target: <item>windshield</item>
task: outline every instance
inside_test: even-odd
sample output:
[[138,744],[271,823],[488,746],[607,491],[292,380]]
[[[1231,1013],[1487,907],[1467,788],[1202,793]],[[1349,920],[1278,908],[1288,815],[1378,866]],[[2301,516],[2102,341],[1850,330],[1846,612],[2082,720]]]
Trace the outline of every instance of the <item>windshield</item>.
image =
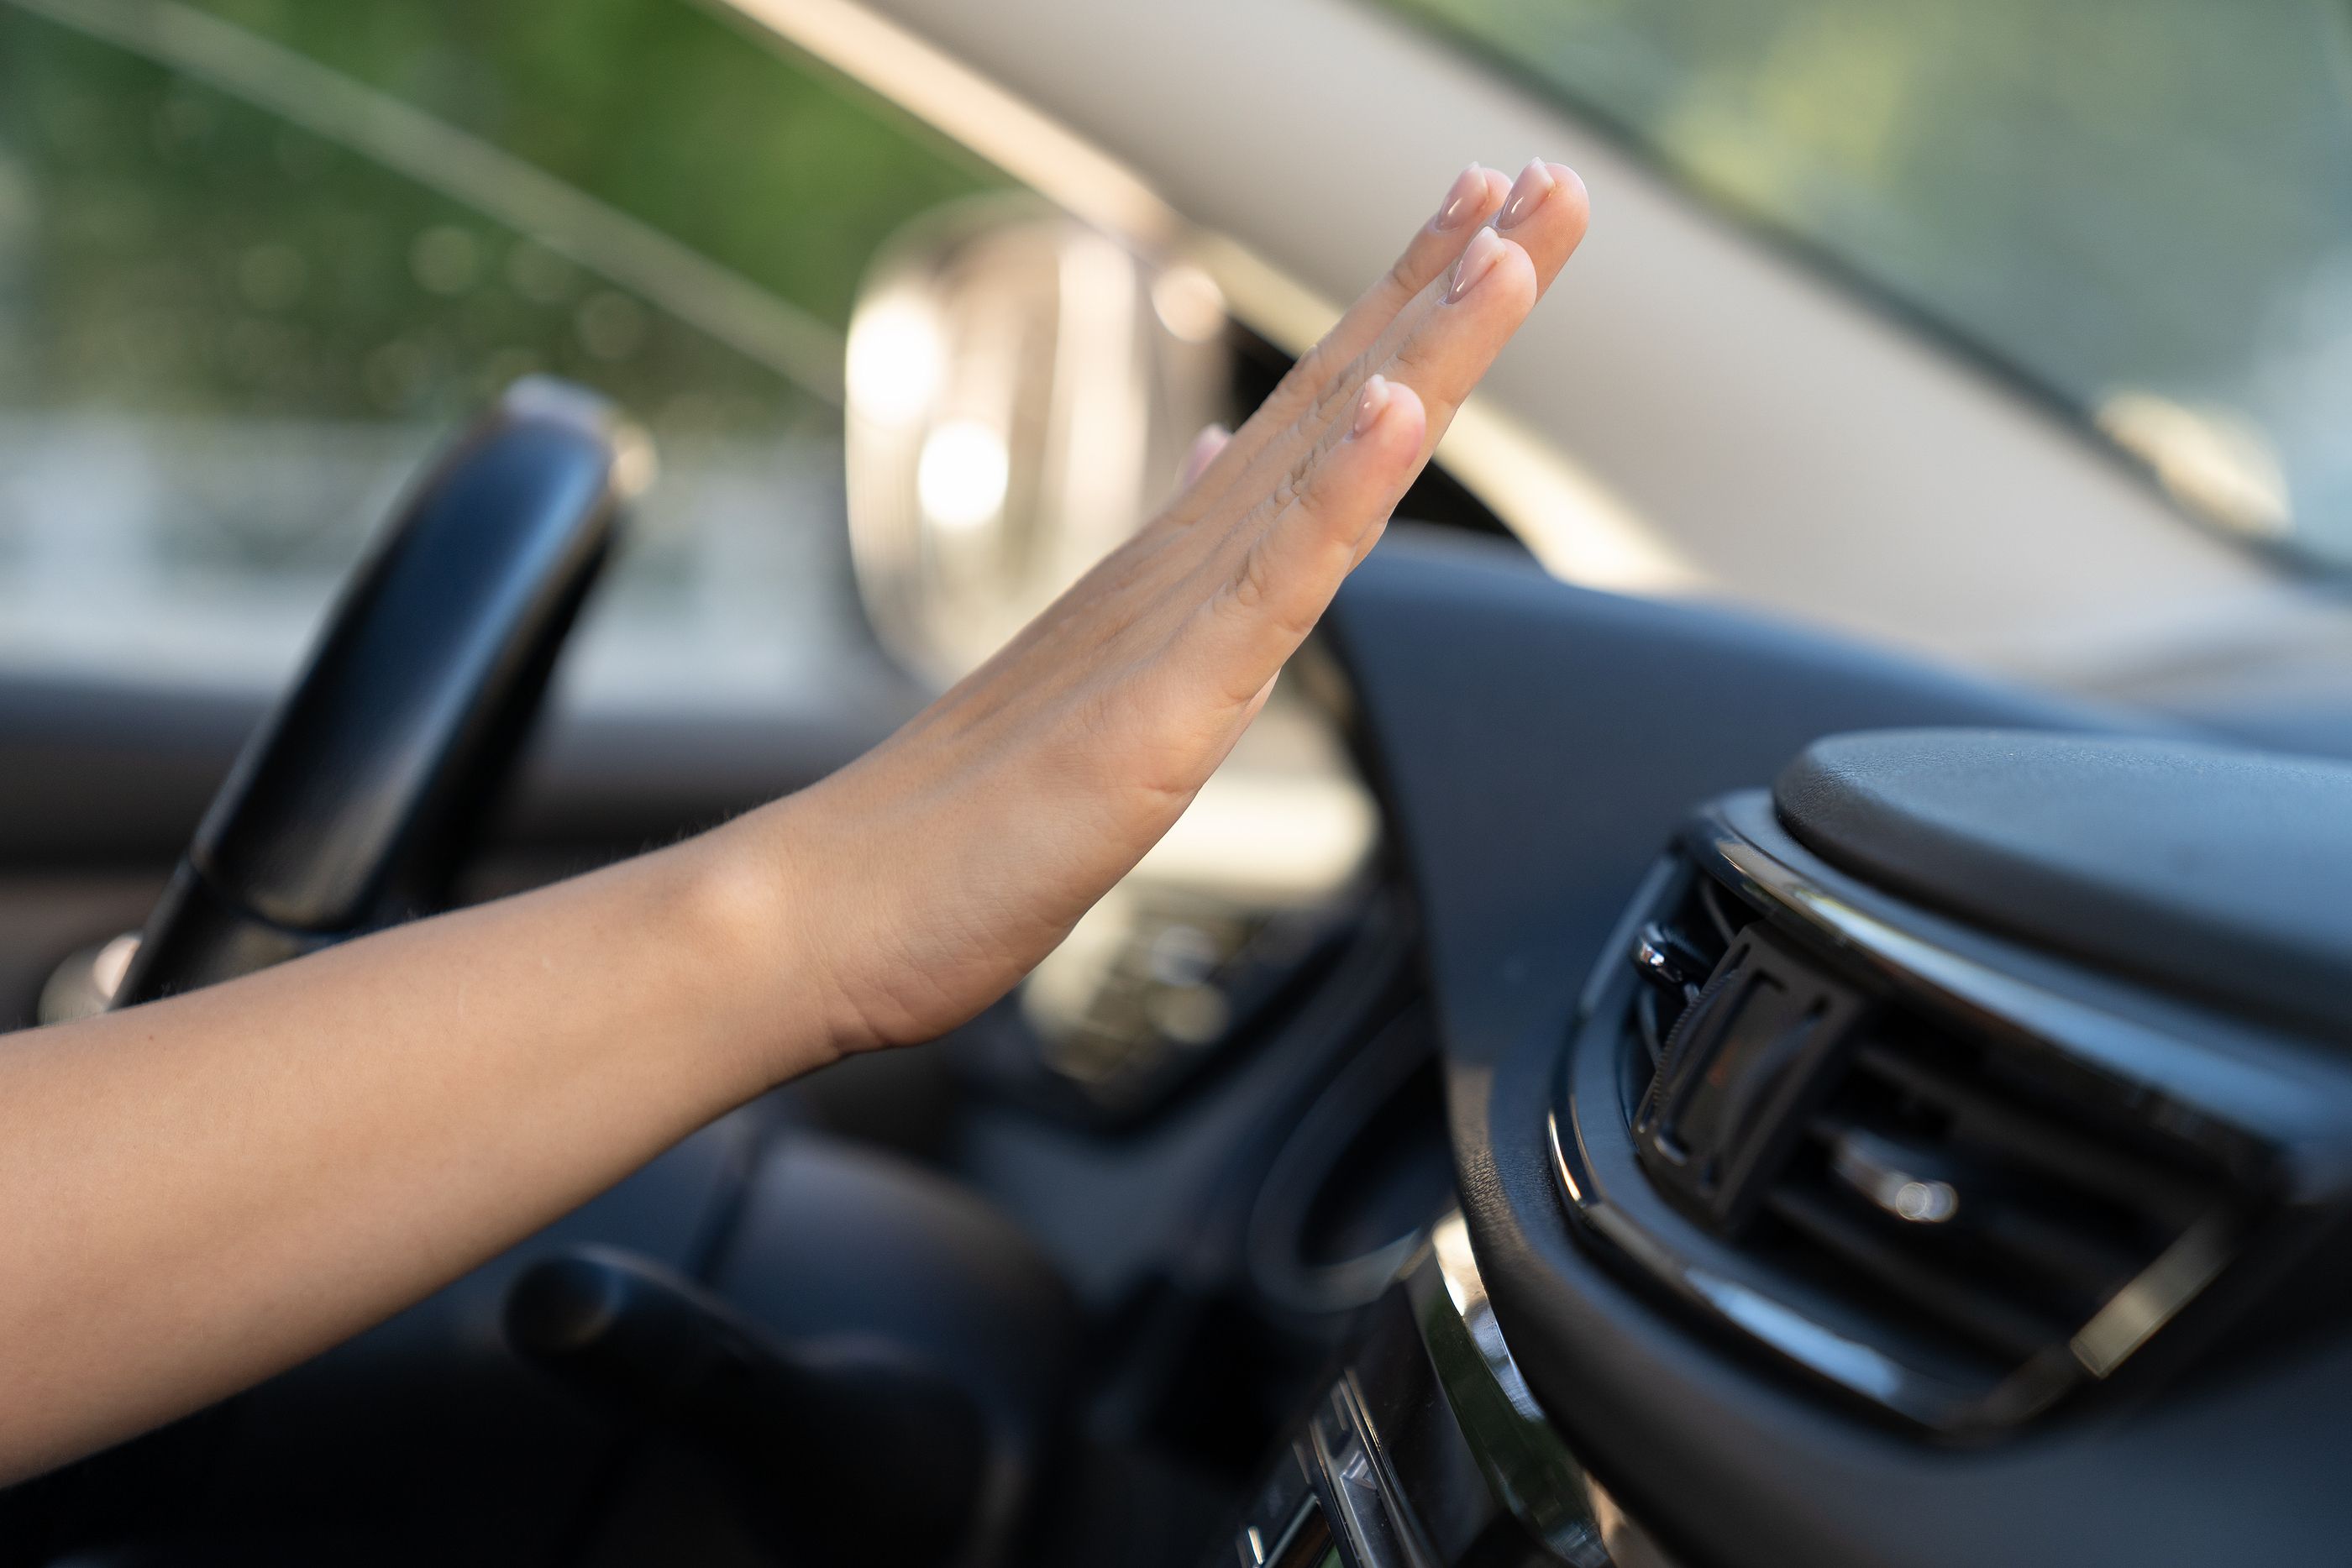
[[266,690],[283,681],[370,531],[448,433],[517,377],[548,371],[604,392],[651,431],[662,462],[620,559],[564,659],[566,692],[606,706],[825,705],[877,668],[851,588],[840,488],[842,343],[857,280],[886,237],[931,205],[1001,183],[988,169],[820,67],[693,0],[574,0],[564,6],[484,6],[468,0],[0,0],[0,679],[33,674]]
[[2352,564],[2352,4],[2331,0],[1397,0],[1404,10],[1504,57],[1585,115],[1610,125],[1697,193],[1780,231],[2077,412],[2147,465],[2181,503],[2208,519],[2342,565]]

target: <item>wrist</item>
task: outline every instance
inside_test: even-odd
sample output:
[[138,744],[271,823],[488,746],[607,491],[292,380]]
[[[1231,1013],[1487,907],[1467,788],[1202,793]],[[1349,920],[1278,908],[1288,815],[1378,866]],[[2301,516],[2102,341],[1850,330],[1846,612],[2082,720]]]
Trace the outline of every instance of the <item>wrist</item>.
[[839,891],[824,888],[806,855],[796,852],[793,826],[780,801],[667,850],[682,873],[685,912],[673,926],[688,971],[709,988],[703,1006],[723,1037],[723,1047],[740,1052],[752,1094],[835,1061],[856,1044],[860,1025],[840,986],[839,965],[829,949],[824,915],[838,904]]

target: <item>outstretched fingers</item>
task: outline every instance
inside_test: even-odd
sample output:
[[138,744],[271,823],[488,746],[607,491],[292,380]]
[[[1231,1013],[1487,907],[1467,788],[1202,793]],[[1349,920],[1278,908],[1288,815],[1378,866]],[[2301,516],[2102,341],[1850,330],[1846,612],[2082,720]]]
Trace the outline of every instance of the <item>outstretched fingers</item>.
[[1442,300],[1378,372],[1413,388],[1427,412],[1424,455],[1434,447],[1456,411],[1532,309],[1540,291],[1534,265],[1525,248],[1490,230],[1483,232],[1458,266],[1456,277]]
[[[1535,262],[1524,247],[1492,230],[1483,230],[1465,251],[1443,293],[1386,361],[1370,373],[1366,384],[1410,392],[1420,408],[1423,446],[1414,465],[1426,459],[1449,420],[1531,310],[1541,290]],[[1307,493],[1336,450],[1352,437],[1354,423],[1343,417],[1327,420],[1319,430],[1302,431],[1288,487]]]
[[1540,287],[1548,288],[1583,236],[1590,220],[1589,194],[1580,177],[1565,165],[1534,159],[1515,181],[1496,221],[1496,230],[1522,246],[1534,264]]
[[[1428,410],[1428,444],[1433,449],[1460,404],[1563,267],[1586,231],[1590,204],[1581,181],[1564,165],[1531,161],[1512,186],[1493,227],[1473,237],[1442,290],[1433,286],[1415,308],[1401,313],[1365,356],[1364,371],[1408,382],[1422,394]],[[1307,428],[1301,438],[1312,440],[1323,433]]]
[[[1328,377],[1321,390],[1299,403],[1287,428],[1266,432],[1248,467],[1234,476],[1232,490],[1245,495],[1302,473],[1371,374],[1409,382],[1423,395],[1428,413],[1426,454],[1444,434],[1460,402],[1572,253],[1586,229],[1590,204],[1581,181],[1563,165],[1531,161],[1505,195],[1491,228],[1483,226],[1471,235],[1449,267],[1433,275],[1416,296],[1396,309],[1355,360]],[[1474,286],[1477,291],[1474,308],[1462,308]],[[1204,483],[1193,494],[1206,497],[1214,488]]]
[[[1195,516],[1303,416],[1333,393],[1335,382],[1349,374],[1402,311],[1446,273],[1490,218],[1502,207],[1511,188],[1507,176],[1473,162],[1457,176],[1433,215],[1414,235],[1388,272],[1351,306],[1325,336],[1297,361],[1255,413],[1195,475],[1185,511]],[[1352,384],[1338,390],[1343,397],[1355,390]]]
[[1411,386],[1376,376],[1365,382],[1349,420],[1335,430],[1293,491],[1262,514],[1261,525],[1238,530],[1231,548],[1212,557],[1204,569],[1224,575],[1196,617],[1196,648],[1210,663],[1220,689],[1234,704],[1254,700],[1315,625],[1370,538],[1376,536],[1423,463],[1426,418],[1421,398]]
[[[1589,208],[1581,182],[1563,165],[1531,162],[1503,200],[1494,227],[1478,226],[1447,268],[1430,277],[1331,383],[1300,402],[1287,429],[1265,438],[1239,493],[1270,493],[1271,499],[1249,508],[1207,558],[1205,568],[1223,579],[1200,622],[1219,686],[1234,702],[1255,695],[1310,630],[1346,576],[1375,543],[1390,514],[1458,409],[1559,272],[1584,233]],[[1238,435],[1211,467],[1232,459]]]

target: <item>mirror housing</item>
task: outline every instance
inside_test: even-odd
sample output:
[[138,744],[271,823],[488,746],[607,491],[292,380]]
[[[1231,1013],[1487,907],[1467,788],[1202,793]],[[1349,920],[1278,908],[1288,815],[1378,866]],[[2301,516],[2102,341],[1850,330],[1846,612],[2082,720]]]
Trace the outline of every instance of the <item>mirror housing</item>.
[[1159,266],[1034,197],[997,194],[947,205],[919,220],[887,246],[865,282],[852,319],[847,351],[846,485],[853,559],[863,602],[884,646],[918,675],[945,683],[970,670],[1168,498],[1197,431],[1225,413],[1231,372],[1223,301],[1208,276],[1187,265]]

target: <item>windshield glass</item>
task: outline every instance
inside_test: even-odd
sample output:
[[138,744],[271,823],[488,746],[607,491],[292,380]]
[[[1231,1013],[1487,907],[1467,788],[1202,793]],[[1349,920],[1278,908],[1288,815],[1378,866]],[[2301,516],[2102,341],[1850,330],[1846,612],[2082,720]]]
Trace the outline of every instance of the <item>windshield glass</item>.
[[1586,116],[1610,126],[1697,193],[1780,231],[2075,410],[2147,463],[2184,506],[2235,530],[2352,565],[2352,5],[2341,0],[1397,0],[1403,10],[1505,58]]
[[608,706],[826,704],[877,667],[851,590],[841,493],[842,343],[858,278],[886,238],[929,206],[1001,183],[993,172],[820,67],[693,0],[574,0],[562,7],[480,5],[470,0],[0,0],[0,679],[31,674],[266,690],[283,681],[370,531],[449,433],[517,377],[549,372],[597,389],[651,431],[661,472],[563,664],[567,692]]

